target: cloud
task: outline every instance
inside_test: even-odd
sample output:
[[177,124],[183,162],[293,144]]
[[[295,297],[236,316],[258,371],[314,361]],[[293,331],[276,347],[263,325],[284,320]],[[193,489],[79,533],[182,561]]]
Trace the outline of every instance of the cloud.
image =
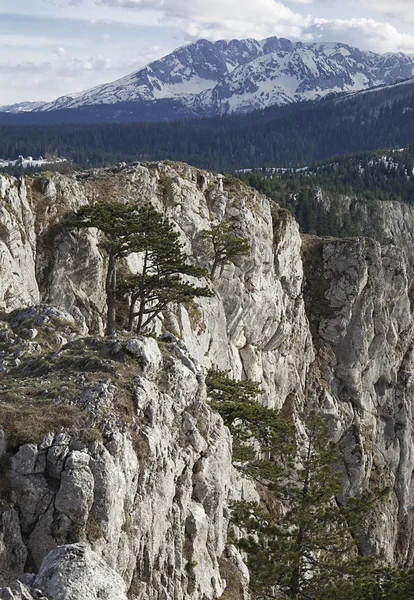
[[[273,35],[306,41],[342,41],[354,46],[379,52],[401,51],[410,53],[414,51],[414,36],[400,32],[391,24],[368,18],[334,19],[316,18],[304,13],[312,9],[314,4],[325,3],[329,0],[254,0],[193,0],[189,2],[185,0],[95,0],[97,5],[111,8],[118,11],[122,9],[135,12],[154,11],[158,14],[159,23],[173,25],[181,31],[184,38],[188,41],[204,38],[212,40],[250,37],[262,39]],[[413,0],[396,0],[391,4],[390,0],[360,0],[362,5],[381,11],[385,14],[411,14],[410,7]],[[344,14],[351,11],[343,8]]]
[[[261,39],[274,35],[307,42],[338,41],[367,50],[382,52],[401,51],[414,54],[414,36],[401,32],[397,23],[384,17],[389,14],[414,23],[410,0],[360,0],[351,0],[347,3],[336,0],[219,0],[97,0],[21,0],[24,11],[31,11],[38,18],[36,30],[27,24],[27,35],[18,27],[3,25],[4,33],[0,39],[0,104],[21,100],[53,99],[69,92],[79,91],[119,78],[168,53],[184,43],[203,38],[213,40],[251,37]],[[370,16],[374,18],[346,18],[358,3],[358,16]],[[7,4],[10,0],[0,0],[0,6]],[[381,22],[381,15],[390,22]],[[318,13],[325,18],[315,18]],[[404,31],[411,31],[406,24]]]
[[60,45],[60,39],[57,37],[51,37],[36,35],[25,35],[18,33],[11,33],[9,34],[2,34],[0,37],[0,48],[4,47],[8,48],[23,49],[21,50],[32,48],[46,48]]
[[401,51],[407,53],[414,53],[414,36],[399,32],[392,24],[380,22],[371,19],[357,18],[352,19],[313,19],[311,24],[303,31],[309,39],[325,41],[327,40],[336,41],[341,41],[364,50],[369,50],[380,53]]
[[133,10],[145,10],[158,11],[160,22],[164,24],[174,25],[180,28],[189,39],[207,38],[213,40],[224,38],[241,37],[249,37],[262,38],[273,35],[296,37],[300,35],[302,27],[308,23],[309,18],[293,11],[282,2],[275,0],[257,0],[253,3],[249,0],[194,0],[190,3],[186,0],[97,0],[97,4],[103,6]]
[[384,14],[388,19],[395,20],[399,20],[405,23],[414,23],[414,19],[413,4],[412,0],[361,0],[363,5],[369,8],[375,9],[377,11]]
[[119,63],[98,55],[81,58],[70,56],[65,53],[59,52],[60,47],[49,59],[37,62],[30,60],[0,62],[0,81],[13,81],[13,86],[9,89],[4,85],[0,104],[6,104],[25,99],[32,100],[52,100],[59,96],[74,92],[82,91],[105,81],[111,81],[119,76],[120,72],[128,72],[133,66]]

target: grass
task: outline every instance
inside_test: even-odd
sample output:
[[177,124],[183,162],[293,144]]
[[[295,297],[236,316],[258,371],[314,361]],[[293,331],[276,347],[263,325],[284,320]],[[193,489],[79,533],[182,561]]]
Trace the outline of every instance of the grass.
[[114,406],[115,420],[132,426],[135,413],[129,381],[132,374],[137,374],[141,371],[137,361],[103,339],[95,338],[83,338],[69,343],[57,352],[51,351],[46,344],[45,353],[21,357],[21,363],[11,368],[0,378],[0,426],[6,433],[8,449],[16,449],[23,443],[39,443],[48,432],[64,431],[73,432],[85,442],[93,441],[101,437],[98,426],[92,422],[89,413],[76,404],[78,400],[89,384],[108,379],[108,373],[117,388]]
[[193,301],[184,304],[185,309],[186,308],[188,315],[192,331],[198,335],[202,334],[206,330],[206,326],[203,318],[203,314],[199,306]]
[[234,564],[229,560],[225,558],[221,558],[220,563],[220,573],[222,577],[226,580],[226,587],[224,591],[222,596],[221,596],[223,600],[243,600],[244,596],[240,573],[235,564]]
[[6,439],[8,451],[16,451],[23,443],[31,443],[38,444],[49,433],[64,430],[69,432],[76,431],[78,438],[85,442],[93,441],[101,438],[99,431],[91,426],[86,412],[75,406],[63,403],[53,403],[47,398],[24,396],[19,397],[17,391],[14,396],[10,396],[0,403],[0,426],[6,433]]

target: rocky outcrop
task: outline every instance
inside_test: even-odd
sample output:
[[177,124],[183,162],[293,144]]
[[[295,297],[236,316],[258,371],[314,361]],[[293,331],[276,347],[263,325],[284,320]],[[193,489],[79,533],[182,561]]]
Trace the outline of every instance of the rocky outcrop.
[[[79,594],[56,565],[68,561],[81,570],[82,552],[113,574],[114,593],[141,600],[180,599],[204,600],[222,596],[226,584],[235,598],[245,598],[248,575],[238,552],[226,545],[229,500],[234,497],[255,498],[250,484],[237,477],[231,466],[231,441],[221,419],[207,407],[202,374],[212,365],[260,382],[263,402],[300,423],[302,406],[313,402],[326,417],[331,435],[343,448],[343,501],[369,488],[389,486],[391,492],[379,502],[360,544],[363,553],[382,548],[388,558],[399,564],[412,561],[411,507],[413,503],[412,385],[414,328],[411,307],[412,275],[405,226],[411,230],[411,218],[404,207],[391,214],[386,243],[364,238],[328,239],[301,237],[294,219],[233,178],[217,176],[180,164],[125,165],[66,176],[53,175],[23,182],[2,178],[0,266],[18,273],[0,284],[0,302],[5,314],[0,327],[0,391],[5,399],[0,408],[0,424],[6,432],[7,451],[3,450],[0,486],[3,498],[0,526],[0,581],[13,599],[35,594],[36,578],[11,583],[26,570],[37,578],[46,571],[57,588],[38,588],[53,600],[59,586]],[[251,252],[220,268],[208,284],[214,295],[167,311],[158,320],[151,339],[122,334],[112,341],[99,338],[105,317],[103,287],[105,259],[100,251],[97,231],[69,232],[61,227],[62,214],[87,202],[108,197],[128,202],[150,201],[174,222],[186,250],[195,262],[211,269],[213,250],[201,232],[225,219],[250,242]],[[129,269],[137,270],[139,256],[128,256]],[[29,413],[33,422],[30,428],[20,426]],[[11,414],[17,407],[24,418],[17,421]],[[31,291],[23,291],[25,281],[32,282]]]
[[[30,368],[27,397],[19,397],[18,407],[30,398],[36,406],[36,384],[42,399],[41,414],[33,413],[34,421],[61,410],[69,395],[68,384],[65,400],[54,392],[50,395],[44,394],[61,380],[74,384],[70,394],[72,404],[88,416],[87,423],[75,425],[65,433],[47,433],[39,443],[17,443],[17,451],[13,451],[13,440],[27,434],[11,423],[6,431],[8,446],[8,508],[2,510],[2,536],[3,544],[1,584],[8,585],[25,571],[37,575],[31,586],[51,598],[100,598],[99,588],[105,587],[108,598],[124,598],[127,590],[137,598],[147,600],[169,597],[197,599],[220,596],[226,585],[219,568],[227,544],[228,501],[235,477],[231,463],[230,437],[220,418],[207,407],[201,369],[187,354],[182,342],[171,336],[157,343],[153,338],[119,338],[115,343],[93,339],[90,351],[84,337],[78,335],[56,352],[47,353],[53,337],[47,326],[38,325],[40,342],[36,357],[23,355],[17,367],[9,363],[2,388],[6,406],[0,412],[3,421],[12,398],[10,387],[17,374]],[[83,368],[71,382],[71,372],[76,363],[75,350],[84,358]],[[22,333],[20,320],[15,316],[6,322],[13,331]],[[30,312],[38,324],[49,308],[41,307]],[[33,374],[51,360],[41,380]],[[10,334],[10,351],[16,345]]]

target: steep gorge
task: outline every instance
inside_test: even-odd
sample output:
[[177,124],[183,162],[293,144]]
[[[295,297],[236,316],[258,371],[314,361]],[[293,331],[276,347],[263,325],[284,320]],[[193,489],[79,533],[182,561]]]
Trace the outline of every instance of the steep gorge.
[[[412,523],[414,450],[412,421],[413,341],[411,242],[414,231],[414,216],[407,207],[402,220],[400,204],[386,203],[389,233],[384,244],[363,237],[341,239],[300,236],[296,222],[256,192],[229,179],[168,161],[161,163],[125,165],[70,175],[53,174],[24,180],[0,177],[0,396],[1,457],[0,598],[101,598],[135,598],[139,600],[245,598],[248,575],[238,552],[226,543],[230,499],[256,497],[250,482],[241,480],[231,465],[231,439],[220,418],[207,406],[203,372],[212,365],[231,370],[232,376],[261,382],[263,403],[298,421],[304,404],[315,401],[328,422],[330,434],[342,447],[344,467],[344,498],[375,485],[390,486],[391,491],[372,516],[362,543],[364,552],[383,549],[388,559],[398,564],[412,564]],[[67,232],[59,225],[66,211],[103,197],[130,202],[149,201],[175,223],[188,253],[201,266],[211,266],[212,251],[200,232],[225,218],[250,241],[251,254],[223,267],[211,284],[214,296],[172,309],[157,322],[155,338],[138,338],[123,332],[116,341],[102,340],[104,309],[104,259],[99,249],[97,231]],[[74,411],[72,426],[62,419],[67,407]],[[132,271],[137,263],[133,255],[127,260]],[[22,584],[12,583],[25,572]]]

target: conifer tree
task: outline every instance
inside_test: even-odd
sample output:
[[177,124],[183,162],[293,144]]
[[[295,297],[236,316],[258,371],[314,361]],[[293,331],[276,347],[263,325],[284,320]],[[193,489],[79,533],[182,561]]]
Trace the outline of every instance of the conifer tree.
[[136,330],[138,334],[171,303],[185,303],[191,301],[196,297],[213,295],[208,287],[198,286],[182,279],[183,275],[199,278],[206,274],[204,269],[187,263],[188,258],[179,239],[179,234],[173,230],[172,224],[160,213],[155,210],[152,205],[146,204],[139,209],[137,225],[134,230],[133,243],[134,251],[141,253],[141,266],[138,273],[127,276],[120,285],[120,291],[129,295],[130,301],[128,329],[132,329],[134,319],[137,318]]
[[247,535],[239,544],[248,554],[248,564],[253,576],[253,588],[256,599],[280,598],[321,600],[327,598],[338,598],[349,593],[352,600],[364,600],[366,592],[365,585],[370,577],[372,584],[376,579],[377,571],[374,557],[360,557],[354,531],[372,507],[373,500],[371,496],[361,499],[349,500],[345,506],[340,506],[336,500],[341,490],[339,473],[335,473],[332,466],[339,459],[335,446],[327,442],[324,424],[314,413],[308,417],[308,435],[305,445],[296,445],[295,470],[286,469],[283,485],[278,481],[268,481],[265,486],[268,490],[270,485],[273,502],[266,511],[252,505],[240,504],[235,509],[235,521],[246,529]]
[[116,321],[116,298],[117,292],[116,267],[119,259],[126,256],[137,249],[135,235],[140,223],[140,215],[137,207],[112,201],[104,201],[89,205],[82,206],[79,210],[66,216],[63,223],[68,229],[97,228],[104,234],[99,246],[108,254],[107,272],[105,284],[107,308],[107,320],[106,335],[111,336],[115,335]]
[[224,220],[219,224],[210,228],[212,229],[203,231],[203,238],[211,240],[214,250],[214,258],[210,273],[210,277],[213,279],[218,266],[233,262],[240,256],[248,253],[250,249],[250,245],[247,239],[237,236],[232,232],[229,220]]
[[[106,251],[108,258],[106,281],[106,290],[108,313],[106,335],[114,336],[116,324],[116,299],[119,291],[130,296],[129,327],[131,329],[134,317],[138,317],[137,334],[157,316],[171,302],[187,302],[198,296],[212,296],[210,290],[205,287],[198,287],[181,279],[182,275],[200,277],[206,274],[202,268],[186,264],[187,255],[183,252],[178,233],[173,230],[172,224],[149,203],[140,207],[114,202],[107,201],[81,207],[78,211],[67,216],[63,224],[69,228],[83,228],[96,227],[105,235],[99,246]],[[139,253],[142,257],[142,267],[139,273],[124,278],[120,285],[117,284],[117,262],[132,253]],[[134,311],[138,301],[138,312]]]
[[374,504],[387,491],[349,500],[344,507],[336,501],[341,490],[339,469],[335,469],[339,456],[337,447],[328,441],[325,423],[311,411],[304,420],[307,430],[306,440],[297,441],[292,423],[284,421],[276,412],[256,403],[259,385],[248,380],[238,382],[230,379],[224,371],[210,370],[206,382],[211,406],[221,414],[233,437],[233,458],[235,466],[256,480],[262,500],[260,504],[239,502],[233,506],[233,522],[243,534],[235,542],[246,554],[251,577],[252,600],[289,599],[300,600],[401,600],[414,597],[414,570],[405,571],[387,566],[380,557],[362,557],[359,553],[355,532],[361,525]]

